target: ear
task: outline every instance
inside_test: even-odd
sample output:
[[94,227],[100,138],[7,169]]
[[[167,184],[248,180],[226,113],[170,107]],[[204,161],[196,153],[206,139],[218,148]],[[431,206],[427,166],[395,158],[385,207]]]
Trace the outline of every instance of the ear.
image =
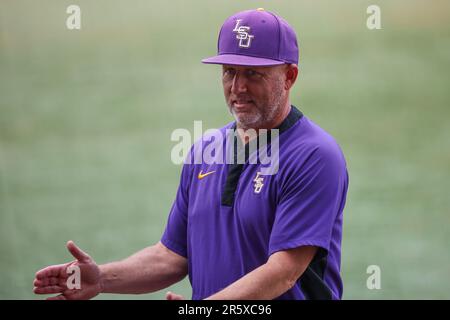
[[298,66],[295,64],[288,64],[285,71],[286,80],[285,83],[285,89],[289,91],[294,84],[297,78],[298,74]]

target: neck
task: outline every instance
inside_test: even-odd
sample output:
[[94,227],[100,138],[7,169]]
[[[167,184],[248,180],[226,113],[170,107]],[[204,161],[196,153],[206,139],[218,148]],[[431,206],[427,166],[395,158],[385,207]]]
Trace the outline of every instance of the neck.
[[291,110],[291,104],[289,99],[288,99],[281,110],[281,111],[278,117],[277,115],[275,118],[269,126],[264,129],[270,129],[277,128],[286,118],[289,114]]
[[[286,118],[289,114],[291,110],[291,104],[288,98],[286,102],[281,109],[278,115],[271,121],[254,128],[245,128],[241,127],[237,124],[238,133],[241,139],[244,144],[248,142],[254,138],[259,135],[259,131],[262,129],[271,130],[269,129],[277,128]],[[255,135],[248,134],[247,130],[251,130],[250,129],[254,130],[257,134]]]

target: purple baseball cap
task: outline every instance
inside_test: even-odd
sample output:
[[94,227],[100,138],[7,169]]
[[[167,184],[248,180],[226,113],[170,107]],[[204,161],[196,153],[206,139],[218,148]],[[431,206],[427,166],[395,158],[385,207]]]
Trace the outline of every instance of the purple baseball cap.
[[235,14],[226,19],[220,31],[218,41],[218,55],[201,60],[205,64],[224,64],[248,66],[269,66],[294,63],[292,64],[298,64],[299,52],[296,35],[293,29],[285,20],[271,12],[266,11],[262,8],[244,11]]

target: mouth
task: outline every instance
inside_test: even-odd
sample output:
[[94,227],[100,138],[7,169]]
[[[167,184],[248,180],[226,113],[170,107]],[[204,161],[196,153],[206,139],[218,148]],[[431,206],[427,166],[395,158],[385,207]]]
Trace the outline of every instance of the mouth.
[[237,111],[244,111],[244,110],[249,108],[253,106],[254,104],[253,100],[234,100],[233,99],[232,104]]

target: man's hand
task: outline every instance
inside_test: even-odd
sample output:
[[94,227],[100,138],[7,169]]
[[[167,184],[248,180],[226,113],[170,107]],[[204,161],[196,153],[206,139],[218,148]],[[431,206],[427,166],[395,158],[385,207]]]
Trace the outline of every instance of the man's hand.
[[[67,300],[90,299],[96,296],[102,291],[101,282],[100,270],[98,266],[89,255],[84,252],[71,241],[68,241],[66,247],[76,260],[65,264],[49,266],[37,272],[34,281],[34,293],[39,294],[59,294],[59,295],[48,298],[48,300]],[[67,284],[67,280],[70,275],[67,272],[67,268],[72,265],[77,265],[80,269],[81,285],[81,289],[68,289]]]
[[169,292],[166,293],[166,300],[185,300],[183,296],[181,295],[179,295],[169,291]]

